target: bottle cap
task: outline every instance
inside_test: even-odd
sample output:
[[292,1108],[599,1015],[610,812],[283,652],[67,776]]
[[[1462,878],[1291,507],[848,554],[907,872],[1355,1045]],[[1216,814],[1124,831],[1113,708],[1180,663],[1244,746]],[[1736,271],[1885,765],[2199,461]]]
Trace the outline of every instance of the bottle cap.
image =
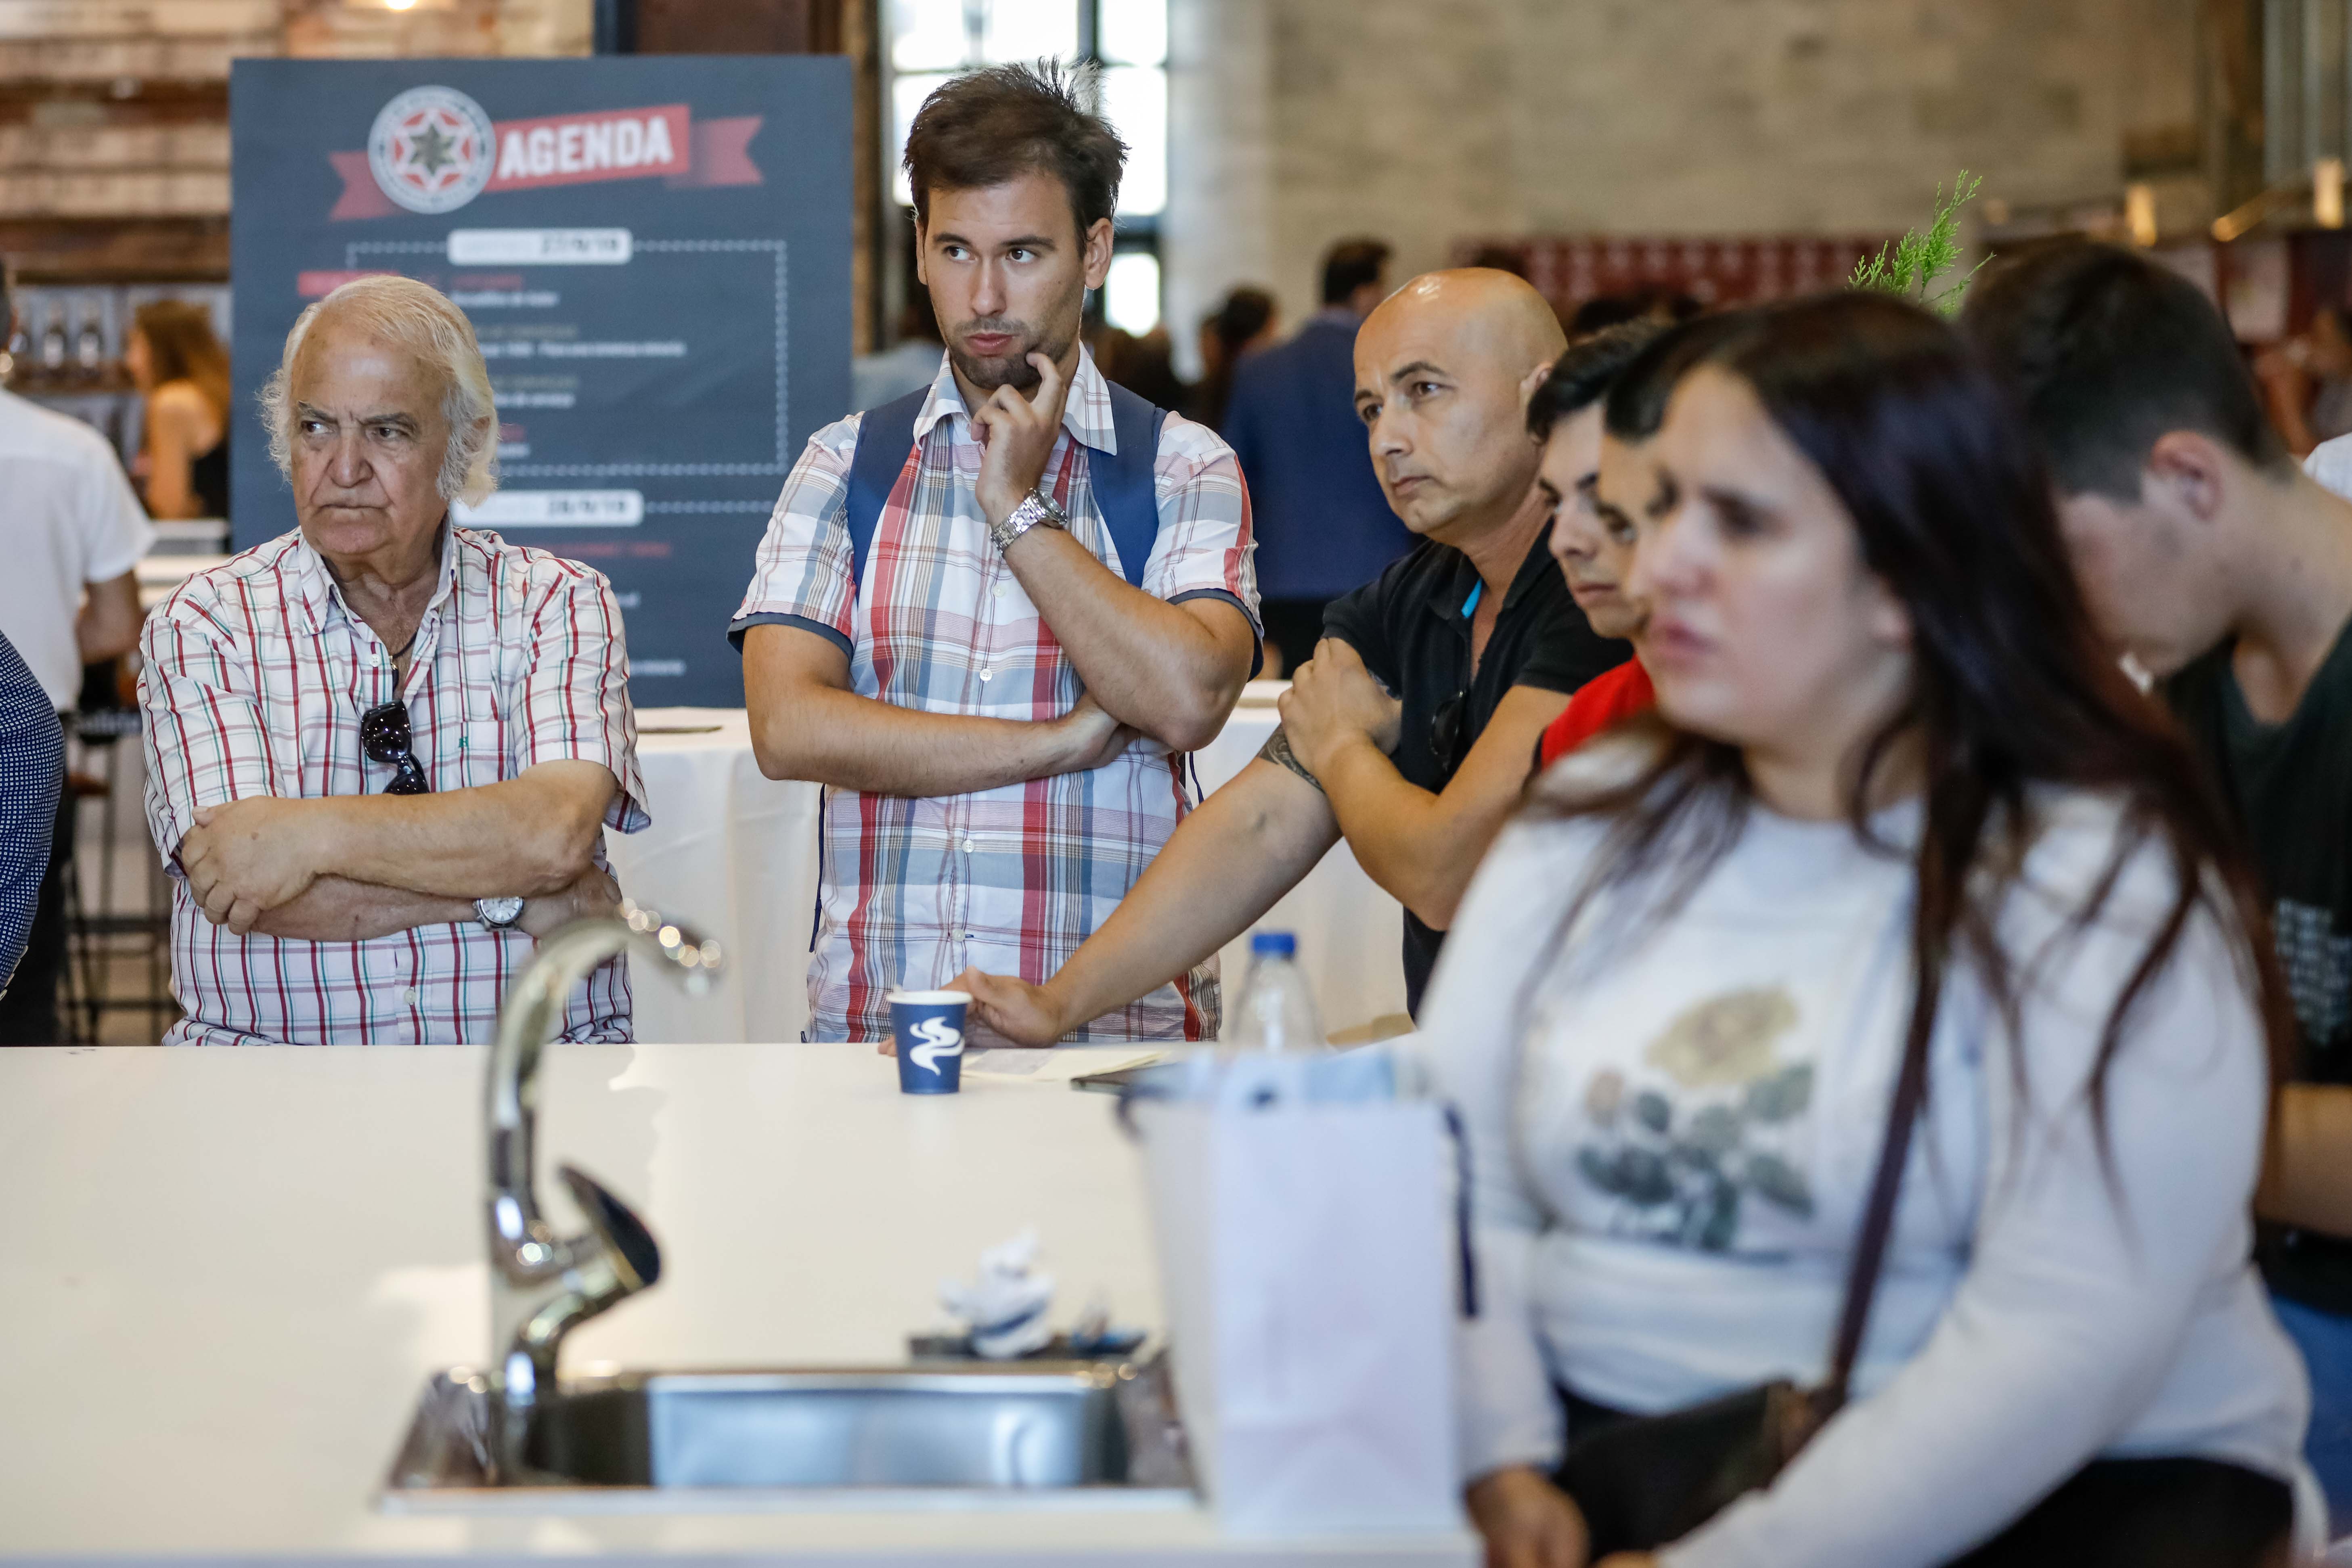
[[1255,932],[1252,937],[1251,951],[1254,956],[1275,954],[1286,957],[1295,956],[1297,944],[1294,933],[1285,931]]

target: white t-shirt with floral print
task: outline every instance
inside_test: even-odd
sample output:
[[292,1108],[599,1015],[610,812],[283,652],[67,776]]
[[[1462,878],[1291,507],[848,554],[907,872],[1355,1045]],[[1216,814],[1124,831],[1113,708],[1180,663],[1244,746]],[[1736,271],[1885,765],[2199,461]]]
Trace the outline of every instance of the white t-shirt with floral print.
[[[1879,1150],[1907,1013],[1915,806],[1885,812],[1873,825],[1897,852],[1874,854],[1845,824],[1799,822],[1756,807],[1731,849],[1664,920],[1643,920],[1642,889],[1604,893],[1554,958],[1553,936],[1601,834],[1594,823],[1515,825],[1489,853],[1452,931],[1421,1024],[1434,1075],[1469,1126],[1486,1310],[1464,1336],[1463,1436],[1466,1474],[1558,1460],[1563,1440],[1555,1384],[1607,1406],[1662,1413],[1783,1375],[1809,1384],[1823,1376],[1850,1251]],[[1949,987],[1932,1047],[1930,1086],[1851,1404],[1781,1477],[1665,1553],[1673,1568],[1743,1564],[1885,1568],[1940,1563],[1993,1533],[2094,1456],[2141,1453],[2210,1456],[2286,1478],[2295,1473],[2307,1403],[2302,1371],[2247,1261],[2267,1080],[2259,1026],[2219,931],[2200,919],[2142,1003],[2105,1079],[2114,1184],[2103,1170],[2084,1098],[2103,1023],[2171,892],[2158,853],[2137,853],[2099,921],[2076,937],[2063,932],[2114,851],[2117,813],[2095,796],[2053,794],[2037,802],[2044,826],[1999,921],[2003,948],[2032,975],[2020,1001],[2025,1075],[1972,983]],[[1622,769],[1622,749],[1607,749],[1571,768]]]

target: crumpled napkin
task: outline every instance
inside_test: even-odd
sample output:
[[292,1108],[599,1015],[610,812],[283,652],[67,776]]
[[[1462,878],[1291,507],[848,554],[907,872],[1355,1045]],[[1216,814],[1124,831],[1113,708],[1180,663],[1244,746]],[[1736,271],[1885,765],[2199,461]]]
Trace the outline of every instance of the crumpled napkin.
[[1032,1270],[1039,1242],[1034,1227],[1027,1228],[1013,1238],[981,1254],[979,1278],[971,1283],[943,1279],[940,1298],[948,1313],[968,1330],[975,1354],[987,1359],[1013,1359],[1043,1347],[1053,1338],[1046,1316],[1055,1287],[1052,1275]]

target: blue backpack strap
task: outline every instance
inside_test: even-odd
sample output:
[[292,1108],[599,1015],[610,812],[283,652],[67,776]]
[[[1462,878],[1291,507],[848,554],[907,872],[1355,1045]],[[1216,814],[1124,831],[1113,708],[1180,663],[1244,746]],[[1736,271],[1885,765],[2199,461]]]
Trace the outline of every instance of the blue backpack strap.
[[862,594],[865,565],[883,509],[914,450],[913,425],[931,390],[928,386],[863,413],[848,478],[845,513],[853,556],[853,594]]
[[[1129,583],[1139,588],[1159,530],[1155,472],[1157,448],[1166,412],[1117,384],[1108,384],[1118,452],[1113,456],[1088,448],[1089,483]],[[883,510],[913,449],[913,425],[931,390],[928,387],[863,414],[849,475],[845,509],[856,582],[862,589],[865,565]]]
[[[1159,530],[1155,472],[1158,447],[1169,414],[1127,388],[1107,380],[1118,451],[1111,457],[1088,449],[1092,491],[1118,552],[1126,580],[1139,590]],[[1254,640],[1250,679],[1255,679],[1264,663],[1264,643]]]
[[1160,438],[1167,413],[1118,384],[1108,382],[1118,453],[1110,456],[1090,448],[1087,455],[1090,487],[1119,558],[1125,579],[1139,589],[1160,527],[1154,469]]

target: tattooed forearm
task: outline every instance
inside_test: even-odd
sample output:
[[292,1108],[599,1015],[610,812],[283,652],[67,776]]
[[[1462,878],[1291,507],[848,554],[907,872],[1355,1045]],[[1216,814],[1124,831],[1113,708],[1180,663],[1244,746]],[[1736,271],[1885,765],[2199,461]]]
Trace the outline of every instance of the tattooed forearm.
[[1321,792],[1323,787],[1318,780],[1295,755],[1283,728],[1277,727],[1257,755],[1288,770]]

